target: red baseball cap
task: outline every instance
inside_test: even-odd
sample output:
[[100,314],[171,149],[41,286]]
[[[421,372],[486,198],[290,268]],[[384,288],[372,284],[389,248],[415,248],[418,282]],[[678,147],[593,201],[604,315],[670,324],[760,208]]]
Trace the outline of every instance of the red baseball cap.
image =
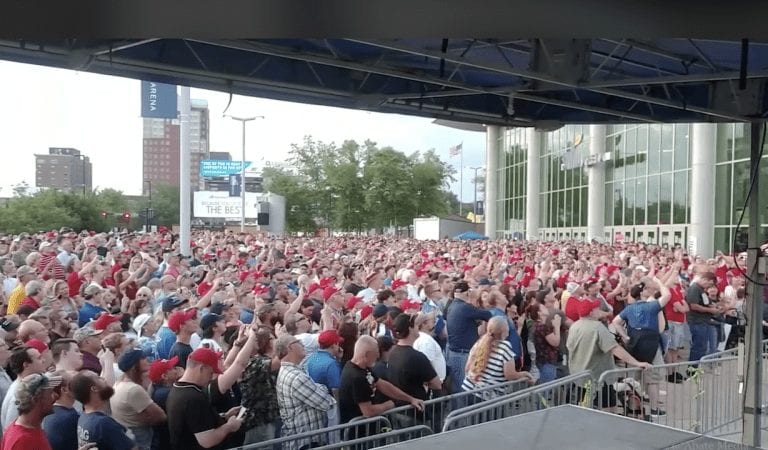
[[197,310],[192,308],[191,309],[174,311],[168,318],[168,328],[175,333],[179,332],[181,326],[188,321],[196,318],[197,314]]
[[326,348],[334,345],[344,343],[344,338],[340,337],[336,330],[325,330],[319,334],[318,339],[318,343],[321,348]]
[[38,350],[38,352],[42,354],[44,351],[48,350],[48,346],[43,342],[37,339],[30,339],[24,343],[25,346]]
[[590,315],[593,310],[599,308],[601,304],[600,300],[595,299],[595,300],[584,299],[579,301],[578,307],[578,311],[579,317],[585,317]]
[[221,374],[222,372],[219,366],[219,361],[221,357],[222,352],[216,352],[210,349],[201,347],[194,351],[189,355],[188,360],[195,361],[207,365],[212,368],[214,374]]
[[363,300],[362,298],[353,296],[354,297],[350,297],[347,301],[346,308],[349,310],[353,309],[356,305],[362,302]]
[[414,300],[406,299],[401,302],[401,309],[405,312],[409,310],[419,310],[421,309],[421,305],[418,301]]
[[151,363],[149,370],[149,379],[154,383],[158,383],[162,380],[162,376],[177,365],[179,361],[179,356],[175,356],[167,360],[163,359],[156,360]]
[[122,315],[114,315],[106,313],[102,313],[93,321],[92,326],[94,330],[101,330],[101,331],[105,330],[109,325],[113,323],[118,322],[122,319]]
[[399,288],[407,285],[407,282],[399,279],[395,279],[397,280],[393,280],[391,284],[391,290],[396,290]]
[[361,320],[365,320],[373,311],[374,307],[370,304],[366,304],[360,311],[360,316]]
[[330,287],[326,287],[323,291],[323,298],[326,302],[335,294],[339,292],[340,292],[340,290],[332,286],[328,286]]

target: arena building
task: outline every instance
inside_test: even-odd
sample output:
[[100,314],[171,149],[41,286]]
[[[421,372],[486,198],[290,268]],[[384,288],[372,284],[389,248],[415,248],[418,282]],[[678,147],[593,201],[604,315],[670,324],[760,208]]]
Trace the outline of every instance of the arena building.
[[[717,249],[727,253],[732,250],[736,227],[749,189],[749,124],[680,123],[676,124],[568,125],[548,131],[525,128],[486,127],[487,144],[486,201],[486,234],[492,237],[552,240],[596,240],[604,242],[642,242],[663,245],[681,244],[694,254],[711,257]],[[761,238],[768,238],[768,183],[761,183]],[[768,180],[768,163],[760,166],[761,180]],[[748,218],[745,213],[742,228],[745,243]]]

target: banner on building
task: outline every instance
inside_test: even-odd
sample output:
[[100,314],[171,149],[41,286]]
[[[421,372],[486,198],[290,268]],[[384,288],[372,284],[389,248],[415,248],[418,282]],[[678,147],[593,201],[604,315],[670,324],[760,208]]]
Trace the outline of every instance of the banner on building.
[[160,118],[173,119],[178,117],[178,109],[177,86],[167,84],[148,81],[141,81],[141,116],[145,118]]
[[[229,191],[199,191],[194,192],[193,203],[193,216],[196,218],[219,218],[237,220],[241,219],[241,203],[242,201],[240,197],[230,197]],[[245,210],[246,214],[246,218],[253,219],[257,218],[259,213],[263,207],[259,205],[269,201],[268,196],[256,193],[246,192],[246,206]]]
[[[221,177],[233,175],[241,173],[243,169],[241,161],[223,160],[201,160],[199,165],[200,169],[200,177]],[[245,167],[246,169],[251,166],[251,161],[245,161]]]

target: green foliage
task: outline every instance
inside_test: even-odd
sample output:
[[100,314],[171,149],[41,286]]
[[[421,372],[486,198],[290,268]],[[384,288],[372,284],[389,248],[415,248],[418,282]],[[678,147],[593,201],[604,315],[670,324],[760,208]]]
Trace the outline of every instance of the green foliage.
[[374,142],[366,141],[362,144],[349,140],[338,146],[317,141],[307,135],[301,144],[291,145],[290,162],[296,173],[273,168],[265,169],[263,173],[265,190],[285,196],[288,209],[286,219],[288,231],[313,231],[319,227],[329,227],[334,230],[361,231],[373,228],[380,229],[391,225],[400,226],[410,225],[415,216],[447,214],[451,211],[450,194],[447,187],[455,172],[452,167],[441,161],[433,150],[407,155],[390,147],[380,148]]
[[[128,198],[119,190],[107,189],[87,194],[61,192],[54,190],[41,191],[33,195],[29,194],[24,182],[13,189],[17,196],[9,201],[6,208],[0,210],[0,232],[13,233],[58,229],[62,227],[70,227],[76,230],[85,229],[99,231],[107,231],[114,227],[140,228],[144,221],[138,217],[140,210],[146,206],[147,200],[137,200]],[[171,186],[153,186],[153,200],[152,205],[156,212],[153,224],[162,225],[172,225],[178,222],[179,200],[179,189]],[[124,223],[121,219],[124,212],[132,213],[131,225]],[[107,213],[107,218],[102,217],[103,212]]]

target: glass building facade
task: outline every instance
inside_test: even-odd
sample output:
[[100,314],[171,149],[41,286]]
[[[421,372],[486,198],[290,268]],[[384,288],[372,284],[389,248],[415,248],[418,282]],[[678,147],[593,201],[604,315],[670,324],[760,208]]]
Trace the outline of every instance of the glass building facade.
[[[630,124],[626,125],[567,125],[553,131],[544,132],[515,128],[502,130],[497,144],[499,148],[488,154],[489,158],[496,156],[495,166],[498,178],[497,193],[496,237],[521,237],[550,240],[563,239],[585,240],[590,236],[589,207],[590,189],[604,193],[603,205],[593,205],[592,227],[602,228],[602,234],[593,233],[593,238],[601,237],[604,242],[638,241],[656,244],[688,244],[700,237],[709,241],[709,247],[727,252],[732,250],[736,227],[749,189],[749,154],[750,126],[746,124],[698,124],[715,136],[714,142],[693,141],[694,124]],[[705,202],[704,208],[714,212],[713,229],[699,236],[692,232],[692,202]],[[768,154],[761,165],[760,206],[763,240],[768,238]],[[530,221],[527,213],[526,200],[531,189],[538,198],[538,219]],[[694,152],[715,152],[708,158],[703,158],[694,170]],[[714,185],[713,196],[694,195],[700,189],[711,189],[706,182],[709,178]],[[538,158],[538,174],[527,173],[531,158]],[[692,170],[700,171],[697,175],[705,186],[693,186]],[[745,213],[741,229],[745,236],[749,217]],[[535,184],[526,182],[531,174],[537,179]],[[597,136],[594,143],[591,131]],[[601,220],[594,219],[599,212]]]

